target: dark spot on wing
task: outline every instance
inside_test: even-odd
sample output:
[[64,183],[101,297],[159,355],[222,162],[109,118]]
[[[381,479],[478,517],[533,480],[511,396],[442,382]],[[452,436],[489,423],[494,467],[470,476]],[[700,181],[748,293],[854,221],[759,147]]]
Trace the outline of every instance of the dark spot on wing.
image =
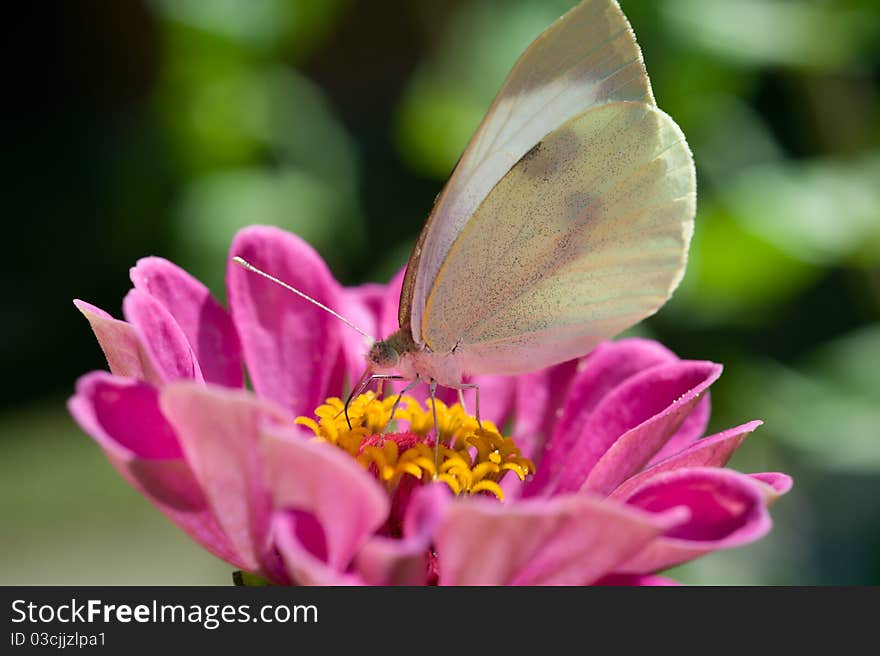
[[550,134],[534,146],[518,161],[517,165],[526,177],[532,180],[547,183],[556,175],[570,168],[577,159],[583,156],[583,146],[577,135],[568,127],[561,127]]
[[528,162],[534,158],[540,151],[542,147],[542,143],[543,142],[539,141],[521,157],[517,164],[518,166],[520,163],[524,164]]
[[597,208],[599,202],[598,198],[590,194],[580,191],[576,191],[569,194],[566,198],[566,203],[567,215],[572,219],[580,218],[585,219],[584,215],[589,209],[589,214],[594,214]]
[[546,152],[542,142],[538,142],[520,159],[517,165],[528,178],[534,180],[540,180],[544,182],[548,182],[557,169],[559,164],[556,158]]

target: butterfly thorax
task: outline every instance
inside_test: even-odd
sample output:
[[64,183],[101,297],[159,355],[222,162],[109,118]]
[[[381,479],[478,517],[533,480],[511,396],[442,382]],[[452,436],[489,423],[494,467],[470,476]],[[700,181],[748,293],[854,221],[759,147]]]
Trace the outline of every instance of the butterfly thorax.
[[397,373],[409,380],[421,379],[427,381],[434,380],[444,386],[455,386],[462,382],[462,373],[459,359],[454,352],[441,354],[433,352],[426,346],[418,346],[407,329],[400,329],[384,340],[374,342],[367,359],[371,370],[376,373]]

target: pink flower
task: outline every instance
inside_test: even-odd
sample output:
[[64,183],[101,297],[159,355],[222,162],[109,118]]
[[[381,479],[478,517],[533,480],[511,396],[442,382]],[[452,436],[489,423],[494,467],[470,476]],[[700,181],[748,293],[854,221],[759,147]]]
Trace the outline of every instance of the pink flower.
[[[791,487],[784,474],[744,474],[721,468],[759,421],[701,438],[709,416],[708,387],[721,374],[719,364],[681,360],[657,343],[635,339],[604,344],[581,360],[518,378],[480,378],[482,417],[500,426],[513,422],[516,445],[490,431],[476,435],[476,423],[459,409],[442,409],[443,423],[457,417],[470,425],[468,447],[445,450],[453,461],[437,480],[412,474],[432,470],[433,464],[404,458],[431,445],[417,427],[419,410],[413,401],[400,417],[411,420],[409,431],[379,437],[362,428],[349,450],[318,440],[302,425],[329,396],[339,395],[363,372],[366,343],[343,323],[269,282],[233,264],[227,271],[228,314],[193,277],[163,259],[146,257],[131,270],[134,287],[123,302],[124,322],[80,300],[75,302],[91,324],[112,371],[83,375],[68,406],[81,427],[95,438],[120,473],[197,542],[234,566],[281,584],[654,584],[664,582],[653,573],[712,551],[751,542],[770,530],[767,505]],[[383,336],[395,331],[401,275],[388,286],[340,287],[315,251],[295,237],[274,228],[252,227],[238,234],[230,250],[337,310],[370,333]],[[341,424],[330,415],[313,426],[319,434]],[[383,405],[370,396],[358,400],[366,411]],[[244,388],[244,366],[253,391]],[[532,462],[536,472],[521,482]]]

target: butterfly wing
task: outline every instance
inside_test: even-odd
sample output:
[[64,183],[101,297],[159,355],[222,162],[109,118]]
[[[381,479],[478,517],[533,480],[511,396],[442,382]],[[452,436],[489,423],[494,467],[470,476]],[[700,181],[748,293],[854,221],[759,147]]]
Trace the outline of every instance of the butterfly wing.
[[436,353],[457,352],[466,373],[516,374],[548,366],[580,355],[657,310],[668,298],[682,277],[693,226],[696,181],[692,155],[679,128],[667,115],[649,103],[615,102],[593,108],[559,126],[521,158],[491,191],[456,238],[435,279],[426,304],[421,327],[422,340]]
[[399,317],[400,328],[410,330],[416,343],[423,343],[421,329],[426,300],[442,264],[457,237],[489,192],[524,154],[546,135],[573,117],[594,106],[613,101],[639,101],[654,105],[651,88],[634,34],[616,2],[612,0],[587,0],[574,8],[544,31],[519,58],[440,195],[412,253],[402,290]]

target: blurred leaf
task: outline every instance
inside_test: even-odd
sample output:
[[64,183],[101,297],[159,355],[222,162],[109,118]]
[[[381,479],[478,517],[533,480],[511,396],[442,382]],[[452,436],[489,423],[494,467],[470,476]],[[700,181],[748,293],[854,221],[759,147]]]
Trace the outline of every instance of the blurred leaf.
[[198,0],[155,0],[158,6],[167,17],[196,29],[219,35],[241,44],[260,46],[271,45],[279,41],[291,20],[292,4],[283,0],[213,0],[209,3]]
[[212,0],[208,2],[201,0],[152,0],[165,17],[189,28],[223,38],[237,45],[260,51],[270,50],[287,41],[296,44],[299,50],[321,38],[345,5],[345,0]]
[[[170,580],[182,585],[205,584],[228,584],[230,566],[218,560],[184,534],[118,475],[96,444],[78,428],[68,414],[61,399],[52,399],[0,416],[0,521],[4,522],[0,537],[0,581],[7,585],[143,585]],[[104,366],[98,345],[94,345],[96,366]]]
[[811,459],[814,467],[824,470],[880,471],[880,366],[880,325],[873,325],[861,331],[845,336],[818,349],[797,368],[791,368],[767,360],[757,361],[748,366],[741,363],[734,372],[730,372],[732,396],[738,406],[765,420],[765,431]]
[[723,192],[735,176],[757,165],[775,163],[785,159],[785,153],[762,118],[754,109],[737,97],[726,95],[703,95],[689,99],[694,117],[694,125],[687,133],[688,141],[693,150],[700,174],[698,194],[705,194],[707,184],[713,193]]
[[258,81],[245,62],[233,59],[221,63],[221,58],[204,67],[200,66],[201,60],[186,60],[170,69],[160,92],[159,108],[174,144],[174,152],[178,164],[185,175],[195,175],[226,166],[239,166],[257,162],[261,156],[262,145],[254,133],[254,124],[261,113],[265,113],[268,102]]
[[766,316],[774,313],[774,305],[796,294],[820,275],[821,270],[794,258],[778,247],[742,228],[724,208],[706,201],[701,203],[696,222],[695,236],[690,249],[685,279],[670,303],[668,313],[687,318],[687,322],[732,322],[747,325],[762,322]]
[[724,198],[739,223],[755,234],[761,236],[795,258],[816,264],[832,265],[851,258],[865,265],[880,263],[880,155],[872,154],[855,161],[841,162],[823,160],[803,163],[777,163],[751,168],[736,179],[724,191]]
[[215,112],[213,106],[205,106],[206,116],[212,116],[218,129],[261,155],[257,160],[271,156],[272,168],[255,166],[232,167],[229,159],[216,151],[217,145],[204,125],[191,124],[198,135],[192,149],[206,148],[201,154],[207,173],[194,177],[181,195],[175,215],[174,230],[180,252],[177,259],[217,292],[223,290],[222,271],[231,239],[240,228],[257,223],[274,225],[294,232],[317,248],[338,274],[345,272],[345,265],[363,244],[365,233],[358,195],[358,170],[354,145],[319,89],[297,73],[277,67],[247,69],[224,87],[227,104],[235,110]]
[[488,106],[485,102],[467,96],[454,87],[444,87],[441,83],[430,80],[422,81],[417,78],[411,86],[399,115],[397,140],[403,156],[409,166],[418,172],[438,178],[444,178],[449,175]]
[[337,193],[354,195],[357,191],[358,161],[354,143],[321,89],[297,72],[278,67],[266,69],[255,75],[262,101],[260,111],[254,113],[248,123],[256,136],[271,150],[274,161],[287,166],[295,166],[314,174],[337,188]]
[[206,176],[194,182],[183,197],[177,216],[178,241],[181,251],[179,262],[206,282],[216,293],[223,290],[223,269],[232,237],[240,229],[251,224],[267,224],[277,226],[295,233],[319,250],[334,270],[344,269],[346,258],[363,243],[364,232],[360,216],[352,200],[333,185],[315,176],[295,168],[287,168],[276,172],[254,169],[231,170]]
[[857,61],[860,54],[874,43],[878,32],[878,16],[876,12],[849,7],[844,2],[822,2],[811,0],[740,0],[736,2],[725,0],[668,0],[661,3],[662,13],[675,37],[704,51],[743,65],[781,65],[805,68],[836,68]]
[[364,280],[371,282],[387,283],[399,270],[407,264],[412,252],[414,243],[411,241],[403,241],[397,242],[389,241],[384,248],[385,256],[374,261],[373,265]]
[[[328,152],[335,157],[347,139],[317,86],[279,62],[268,61],[209,32],[201,33],[173,23],[168,25],[164,41],[166,61],[158,87],[157,98],[160,114],[169,128],[174,151],[185,174],[197,175],[223,166],[240,166],[255,163],[269,151],[274,155],[282,155],[294,146],[302,152],[311,146],[311,158],[321,160]],[[210,3],[195,3],[199,6],[215,6]],[[320,148],[313,148],[316,141],[322,143]]]
[[[852,394],[874,398],[880,403],[880,324],[873,324],[824,345],[807,358],[806,365],[809,371],[817,372],[827,381]],[[880,441],[880,426],[877,426],[877,436]]]

